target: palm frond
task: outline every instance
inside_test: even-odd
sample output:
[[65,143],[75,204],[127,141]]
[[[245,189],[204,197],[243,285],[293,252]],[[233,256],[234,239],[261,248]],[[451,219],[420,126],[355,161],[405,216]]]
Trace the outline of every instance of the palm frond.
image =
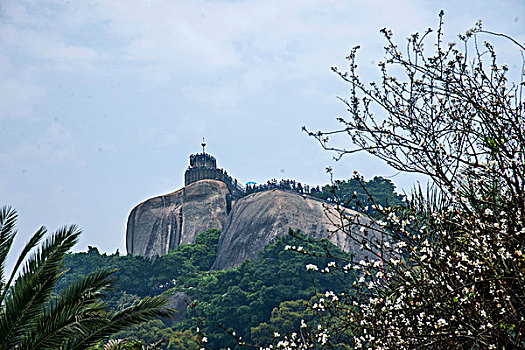
[[[44,303],[48,300],[60,275],[60,271],[65,255],[77,241],[81,231],[75,226],[61,228],[44,242],[37,252],[32,253],[8,294],[4,298],[3,311],[0,318],[0,348],[11,348],[18,344],[22,336],[33,328]],[[35,242],[40,241],[39,237],[43,233],[39,230],[30,241]]]
[[62,270],[66,254],[78,240],[81,231],[75,226],[65,227],[58,230],[41,243],[47,231],[43,226],[33,235],[22,251],[8,279],[4,278],[5,263],[16,234],[15,227],[17,216],[15,211],[8,207],[3,207],[0,211],[0,349],[85,349],[107,339],[112,335],[128,327],[159,317],[172,317],[174,310],[164,308],[167,299],[161,297],[147,298],[132,307],[111,313],[105,300],[106,294],[112,287],[115,281],[113,275],[116,270],[98,270],[71,284],[57,295],[53,295],[58,279],[66,272]]
[[100,270],[89,274],[80,280],[70,285],[60,294],[47,303],[35,327],[25,338],[22,342],[22,349],[29,349],[58,348],[63,343],[63,339],[68,339],[87,332],[91,329],[105,325],[107,321],[107,303],[99,302],[106,297],[106,292],[111,289],[115,281],[112,277],[117,270]]
[[[23,249],[18,258],[13,268],[9,278],[7,282],[5,283],[4,288],[0,297],[0,302],[3,302],[6,295],[10,287],[12,282],[17,274],[19,268],[25,260],[26,256],[30,253],[32,249],[36,247],[47,232],[46,227],[41,227],[31,238],[26,244]],[[11,238],[11,242],[12,241],[16,232],[15,232]]]
[[[17,218],[17,212],[10,207],[5,206],[0,209],[0,293],[4,294],[2,293],[5,287],[7,290],[8,283],[5,283],[4,277],[5,275],[5,266],[6,260],[16,234],[16,230],[14,230]],[[4,298],[0,298],[0,305],[3,299]]]
[[167,300],[159,295],[155,297],[147,297],[143,299],[138,303],[125,309],[114,312],[109,318],[106,325],[93,329],[90,334],[86,334],[84,338],[78,337],[68,344],[68,349],[82,349],[94,345],[100,341],[106,339],[110,336],[129,327],[161,317],[164,318],[170,318],[174,315],[175,310],[165,307]]

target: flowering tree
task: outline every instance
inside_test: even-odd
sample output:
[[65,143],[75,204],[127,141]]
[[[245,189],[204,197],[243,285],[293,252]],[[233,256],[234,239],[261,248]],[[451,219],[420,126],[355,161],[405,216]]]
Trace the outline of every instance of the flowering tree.
[[[335,269],[356,270],[362,275],[344,294],[328,293],[313,306],[325,316],[325,323],[312,325],[303,324],[301,330],[272,344],[272,348],[292,348],[339,347],[342,342],[354,348],[403,349],[426,348],[475,348],[504,349],[525,348],[525,153],[525,103],[523,99],[524,71],[520,72],[520,82],[512,84],[507,80],[508,68],[498,63],[494,47],[488,42],[479,43],[482,36],[505,37],[523,54],[525,47],[506,35],[484,31],[480,23],[459,38],[460,45],[443,43],[442,12],[432,54],[424,52],[424,43],[430,41],[432,30],[410,36],[403,51],[394,43],[391,31],[382,30],[387,42],[385,62],[378,63],[383,77],[379,82],[364,84],[359,77],[356,62],[357,47],[350,52],[348,71],[333,70],[350,85],[350,98],[344,101],[351,117],[338,119],[342,126],[340,130],[325,132],[307,132],[318,140],[325,149],[337,152],[338,157],[360,151],[366,151],[382,159],[397,170],[427,175],[432,183],[427,191],[416,189],[401,209],[376,207],[383,215],[373,226],[367,227],[342,213],[339,228],[361,244],[368,253],[368,259],[347,262],[336,260],[325,268],[308,266],[315,274]],[[334,147],[329,138],[334,133],[345,133],[351,138],[353,146],[349,148]],[[381,235],[369,233],[379,226]]]

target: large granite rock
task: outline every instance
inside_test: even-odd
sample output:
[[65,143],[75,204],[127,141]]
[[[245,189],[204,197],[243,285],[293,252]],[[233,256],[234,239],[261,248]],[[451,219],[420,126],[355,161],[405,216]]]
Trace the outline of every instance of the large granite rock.
[[[358,244],[339,231],[331,222],[337,222],[340,217],[332,204],[309,196],[287,191],[273,190],[251,194],[232,203],[229,190],[223,182],[214,180],[201,180],[172,193],[147,200],[133,209],[129,216],[126,240],[127,250],[129,254],[151,257],[168,253],[181,244],[193,243],[197,234],[210,228],[217,228],[223,231],[219,243],[217,257],[212,269],[217,270],[235,267],[247,259],[255,258],[258,252],[277,237],[288,234],[288,229],[300,230],[317,238],[327,238],[342,250],[354,253],[358,259],[364,255]],[[346,215],[357,218],[361,221],[368,220],[354,211],[346,210]]]
[[[277,237],[288,234],[288,228],[295,230],[299,229],[303,232],[318,238],[327,238],[342,250],[354,252],[358,257],[362,254],[358,245],[345,234],[338,231],[336,226],[332,224],[337,222],[339,216],[333,205],[321,200],[305,195],[277,190],[271,190],[252,194],[238,200],[231,212],[228,224],[219,241],[217,257],[212,269],[219,270],[235,267],[247,259],[255,258],[258,252]],[[354,216],[359,215],[356,211],[345,210],[346,215]]]
[[224,182],[213,180],[203,180],[191,184],[180,190],[150,199],[136,206],[131,212],[128,219],[126,238],[127,252],[131,254],[151,257],[165,254],[175,249],[178,245],[193,243],[196,235],[201,232],[211,228],[223,229],[228,217],[228,211],[231,205],[230,200],[230,193]]

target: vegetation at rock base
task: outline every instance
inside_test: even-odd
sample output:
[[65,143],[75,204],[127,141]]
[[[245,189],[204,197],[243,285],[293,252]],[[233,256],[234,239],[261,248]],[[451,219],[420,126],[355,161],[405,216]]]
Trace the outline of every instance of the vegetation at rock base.
[[[507,80],[508,68],[500,63],[493,45],[484,40],[490,37],[507,40],[523,55],[525,47],[506,35],[484,31],[480,23],[459,37],[460,45],[443,43],[442,12],[436,38],[429,46],[432,30],[410,36],[405,49],[399,49],[390,30],[382,30],[387,42],[385,61],[379,64],[382,75],[381,81],[366,85],[359,78],[356,61],[358,46],[347,56],[350,64],[348,71],[333,70],[350,85],[350,98],[345,101],[350,118],[340,118],[342,130],[327,132],[309,132],[327,149],[337,152],[339,156],[361,151],[366,151],[384,160],[397,170],[427,175],[432,181],[429,190],[415,189],[405,207],[395,210],[376,207],[383,217],[375,223],[383,227],[383,241],[367,236],[368,229],[349,218],[339,227],[369,251],[370,258],[351,264],[337,263],[334,270],[351,269],[360,274],[353,288],[343,293],[333,293],[314,308],[325,315],[321,328],[303,327],[293,335],[276,340],[273,349],[308,349],[318,344],[329,348],[341,339],[354,348],[401,349],[429,348],[434,349],[508,349],[525,348],[525,131],[524,71],[519,72],[519,82],[511,83]],[[347,133],[355,148],[345,149],[332,144],[327,136],[334,133]],[[362,231],[350,231],[353,225],[361,226]],[[431,54],[424,51],[424,46],[435,48]]]
[[106,340],[112,335],[131,326],[159,317],[170,317],[172,312],[164,307],[166,299],[159,297],[147,297],[128,307],[112,311],[104,300],[107,291],[114,285],[113,270],[103,269],[95,270],[64,286],[60,292],[55,294],[55,286],[63,273],[62,268],[66,254],[76,243],[81,232],[76,226],[64,227],[46,238],[47,230],[42,226],[29,240],[20,254],[11,273],[5,271],[6,260],[17,233],[15,229],[17,214],[12,208],[4,207],[0,210],[0,349],[86,349]]
[[115,306],[120,307],[133,301],[136,297],[141,298],[147,296],[157,295],[178,284],[186,284],[198,276],[200,272],[208,271],[215,260],[220,230],[212,229],[199,234],[196,238],[194,244],[179,246],[176,250],[156,259],[150,259],[139,256],[133,256],[129,255],[121,256],[117,253],[110,255],[100,254],[97,248],[91,246],[86,253],[68,254],[65,259],[65,266],[68,270],[58,283],[57,287],[59,291],[71,282],[76,280],[82,276],[101,268],[105,268],[117,270],[114,274],[117,279],[116,285],[117,289],[109,295],[109,301]]
[[157,319],[130,328],[115,335],[113,340],[125,340],[133,344],[159,344],[158,348],[170,350],[197,350],[201,349],[202,342],[198,335],[194,331],[188,329],[183,331],[177,330],[167,327],[162,321]]
[[[280,237],[260,252],[257,259],[246,261],[236,268],[217,272],[206,276],[197,285],[187,286],[184,290],[194,300],[190,313],[191,318],[177,325],[177,329],[200,328],[207,337],[211,348],[235,347],[237,342],[221,328],[217,327],[219,323],[226,329],[233,331],[247,343],[254,344],[256,339],[261,340],[261,334],[257,332],[257,327],[262,328],[265,322],[274,328],[279,324],[283,326],[286,322],[289,328],[300,323],[301,317],[308,313],[291,312],[290,305],[282,302],[302,303],[308,301],[318,293],[323,293],[327,290],[341,291],[348,287],[347,283],[353,280],[341,272],[337,275],[312,274],[305,267],[310,264],[322,267],[327,265],[331,260],[325,256],[327,252],[342,259],[351,259],[350,254],[343,252],[327,241],[315,241],[304,235],[298,234],[294,236],[284,236]],[[294,251],[305,251],[319,255],[316,259],[306,254],[298,254]],[[286,314],[288,319],[285,323],[282,314]]]
[[308,320],[312,321],[316,315],[308,306],[314,303],[304,300],[295,300],[291,301],[284,301],[272,310],[270,319],[266,322],[263,322],[256,326],[251,328],[250,334],[252,339],[255,344],[270,344],[273,340],[276,334],[290,334],[299,328],[301,324],[301,320]]
[[[141,298],[132,291],[139,291],[149,296],[164,292],[166,296],[181,291],[191,298],[186,320],[171,328],[166,326],[159,320],[140,325],[115,335],[115,339],[139,340],[148,344],[163,341],[165,349],[183,349],[201,345],[196,328],[205,337],[210,348],[237,347],[237,341],[225,329],[233,330],[247,342],[263,345],[275,331],[292,330],[300,324],[301,319],[316,317],[309,311],[303,312],[299,309],[309,302],[318,293],[329,289],[340,291],[347,287],[343,282],[342,274],[337,278],[327,275],[313,275],[304,267],[308,264],[326,265],[330,260],[324,256],[328,253],[343,259],[350,259],[351,255],[343,252],[327,241],[316,241],[299,233],[281,237],[261,251],[257,259],[246,261],[236,268],[222,271],[208,271],[212,261],[211,256],[217,252],[219,230],[211,229],[198,235],[195,244],[180,246],[168,255],[152,259],[131,256],[103,255],[93,248],[87,253],[69,254],[66,260],[67,272],[60,283],[66,283],[89,271],[104,265],[119,268],[120,284],[109,300],[117,307],[128,306]],[[308,255],[289,250],[302,250],[317,253],[321,256],[315,259]],[[199,263],[187,264],[197,259],[204,259]]]

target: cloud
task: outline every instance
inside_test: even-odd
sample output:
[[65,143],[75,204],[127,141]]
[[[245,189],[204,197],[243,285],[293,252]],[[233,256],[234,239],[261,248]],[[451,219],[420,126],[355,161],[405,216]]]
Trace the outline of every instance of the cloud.
[[[127,2],[100,0],[88,3],[50,1],[9,3],[2,8],[5,23],[0,28],[0,46],[28,55],[52,69],[103,76],[118,74],[134,77],[147,84],[165,84],[178,83],[186,95],[198,101],[205,95],[207,101],[219,107],[237,105],[242,94],[263,92],[277,82],[292,80],[314,81],[318,79],[334,79],[329,73],[330,66],[345,64],[344,57],[355,44],[364,46],[360,57],[367,63],[382,56],[383,42],[378,32],[381,27],[391,27],[400,41],[414,30],[422,30],[437,23],[438,6],[422,1],[373,1],[314,0],[292,1],[273,0],[261,1],[207,1],[203,0],[177,1],[160,0],[156,1],[131,0]],[[456,33],[455,27],[472,24],[477,12],[482,16],[490,7],[488,3],[472,9],[472,3],[451,14],[452,34]],[[315,83],[306,89],[310,96],[315,93]],[[456,8],[451,3],[445,2],[439,6]],[[324,99],[324,93],[319,90],[316,95]],[[515,3],[511,1],[503,4],[507,7]],[[370,64],[367,69],[372,70],[374,66]],[[473,11],[464,12],[466,7]]]
[[26,164],[57,164],[77,161],[78,149],[75,142],[76,138],[72,132],[56,122],[47,126],[43,133],[33,139],[31,139],[24,135],[20,135],[23,140],[10,147],[6,145],[5,151],[0,154],[0,161],[3,166]]
[[69,71],[93,69],[93,65],[103,59],[105,54],[96,50],[82,45],[68,44],[57,33],[43,32],[16,26],[12,24],[0,25],[0,32],[2,36],[0,43],[4,48],[8,48],[15,54],[32,57],[40,62],[54,69]]
[[[99,3],[98,9],[103,17],[108,19],[107,31],[113,36],[122,38],[124,43],[122,58],[125,62],[141,62],[142,79],[164,83],[190,77],[182,89],[187,97],[221,108],[227,106],[234,106],[241,102],[243,95],[264,93],[274,85],[288,80],[311,81],[318,79],[334,79],[329,71],[330,67],[341,63],[351,47],[359,43],[373,46],[368,55],[373,58],[383,46],[375,44],[380,40],[378,29],[391,21],[404,33],[424,22],[432,13],[424,13],[411,1],[396,3],[389,2],[371,3],[339,1],[264,1],[236,2],[184,1],[132,2],[127,3],[109,2]],[[310,95],[315,92],[315,82],[307,89]],[[401,18],[412,17],[410,25]],[[318,96],[324,97],[324,92],[318,90]]]
[[0,120],[13,119],[17,119],[21,118],[26,119],[31,119],[35,118],[33,110],[33,104],[45,96],[45,90],[41,87],[33,83],[21,81],[10,78],[0,78]]

